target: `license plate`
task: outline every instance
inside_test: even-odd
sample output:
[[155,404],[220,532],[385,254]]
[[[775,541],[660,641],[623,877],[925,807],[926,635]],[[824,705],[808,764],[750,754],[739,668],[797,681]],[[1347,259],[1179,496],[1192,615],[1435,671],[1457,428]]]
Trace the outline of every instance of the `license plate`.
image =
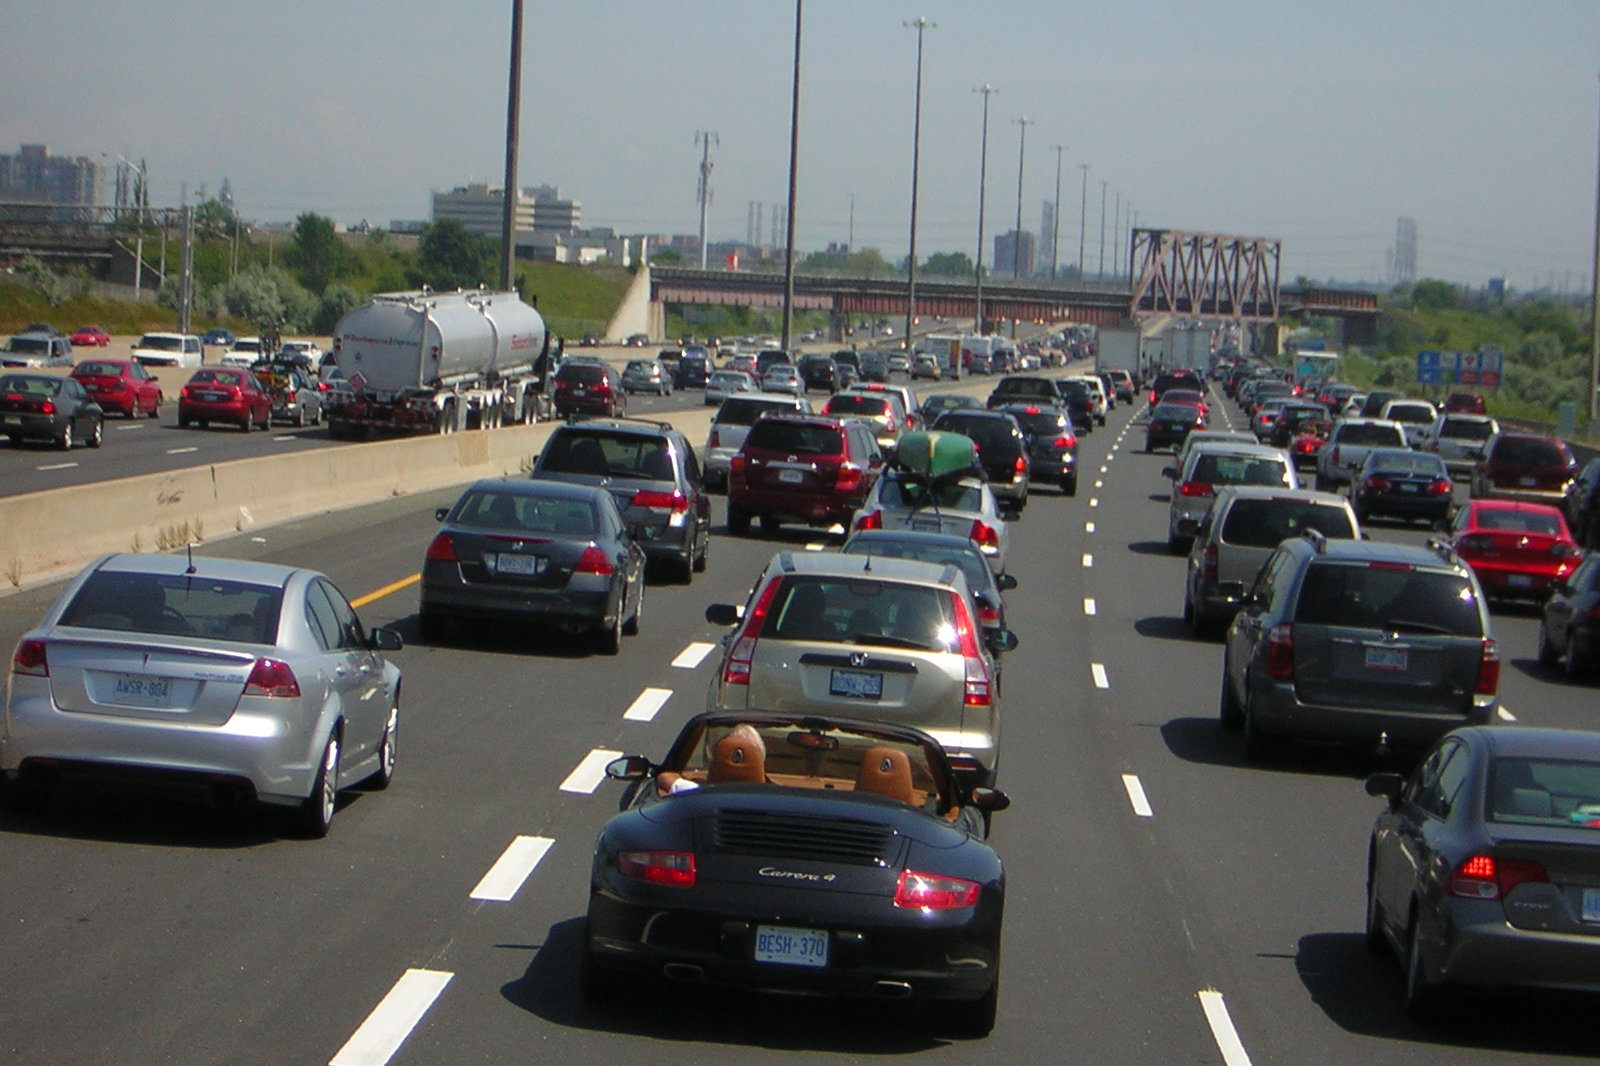
[[21,425],[22,419],[20,415],[9,414],[4,417],[4,424],[13,425]]
[[169,702],[171,690],[171,680],[134,675],[118,675],[113,680],[113,696],[118,702],[151,706],[164,706]]
[[495,568],[497,573],[529,576],[541,574],[545,568],[548,559],[542,556],[500,553],[495,556]]
[[923,517],[911,517],[909,524],[909,528],[914,531],[941,532],[942,528],[939,518]]
[[1400,487],[1402,492],[1416,494],[1419,490],[1419,485],[1408,483],[1402,483]]
[[586,395],[587,390],[583,388],[574,388],[572,392],[574,396],[582,396]]
[[1510,574],[1507,578],[1507,583],[1509,587],[1524,588],[1531,588],[1533,584],[1531,575],[1517,574]]
[[1368,645],[1366,649],[1365,665],[1369,669],[1391,671],[1403,671],[1407,669],[1408,661],[1408,649],[1373,646]]
[[757,927],[754,960],[758,962],[785,965],[811,967],[824,967],[828,964],[829,938],[827,932],[798,928],[761,925]]
[[883,679],[881,673],[836,669],[832,669],[830,681],[830,694],[852,698],[867,699],[880,699],[882,695]]
[[219,402],[224,398],[222,394],[210,392],[204,392],[197,395],[197,399],[206,402]]
[[1524,487],[1534,487],[1537,483],[1537,479],[1533,477],[1523,477],[1519,479],[1519,484]]
[[789,469],[779,470],[779,482],[789,484],[799,484],[804,482],[804,475],[802,471]]
[[1582,900],[1581,917],[1584,922],[1595,923],[1600,922],[1600,888],[1584,888]]

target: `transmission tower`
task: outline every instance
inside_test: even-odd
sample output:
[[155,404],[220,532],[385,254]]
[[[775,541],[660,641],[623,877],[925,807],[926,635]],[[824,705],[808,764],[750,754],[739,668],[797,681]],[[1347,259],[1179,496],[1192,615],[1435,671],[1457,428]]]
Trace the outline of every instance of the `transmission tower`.
[[720,144],[717,133],[703,130],[695,133],[696,143],[702,145],[703,151],[697,186],[697,192],[699,207],[699,263],[701,271],[707,269],[707,217],[708,207],[712,199],[710,180],[713,167],[710,154],[712,144]]

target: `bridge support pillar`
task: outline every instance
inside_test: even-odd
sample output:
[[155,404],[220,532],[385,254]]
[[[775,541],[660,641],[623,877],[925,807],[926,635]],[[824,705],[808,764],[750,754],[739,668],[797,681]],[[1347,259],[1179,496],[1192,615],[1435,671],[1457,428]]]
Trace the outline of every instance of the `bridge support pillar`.
[[828,333],[830,341],[842,344],[848,342],[848,314],[835,310],[829,310]]

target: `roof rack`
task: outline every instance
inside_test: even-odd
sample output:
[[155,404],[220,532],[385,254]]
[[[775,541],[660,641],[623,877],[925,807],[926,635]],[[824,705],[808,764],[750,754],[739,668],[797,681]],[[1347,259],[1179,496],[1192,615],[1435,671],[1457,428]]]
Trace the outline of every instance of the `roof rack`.
[[586,413],[572,412],[565,417],[565,424],[570,425],[591,421],[612,422],[626,422],[647,425],[662,431],[669,431],[675,428],[670,422],[642,418],[624,415],[599,415]]
[[1301,537],[1312,545],[1317,554],[1324,554],[1327,549],[1327,537],[1322,531],[1312,528],[1307,528],[1301,531]]
[[1426,546],[1444,562],[1452,564],[1460,564],[1461,560],[1454,547],[1449,541],[1439,537],[1429,537],[1426,542]]

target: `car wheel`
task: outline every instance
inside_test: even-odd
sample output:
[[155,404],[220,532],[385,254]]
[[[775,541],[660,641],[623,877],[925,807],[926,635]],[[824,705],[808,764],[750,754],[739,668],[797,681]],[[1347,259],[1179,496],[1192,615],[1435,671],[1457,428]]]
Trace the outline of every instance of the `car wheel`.
[[[1567,649],[1564,659],[1563,667],[1566,680],[1573,683],[1580,682],[1584,675],[1584,665],[1580,658],[1574,653],[1573,642],[1569,632]],[[1541,634],[1543,630],[1541,625]]]
[[[601,625],[595,632],[595,643],[597,651],[601,654],[611,656],[619,653],[622,641],[624,602],[619,602],[617,611],[611,623],[607,625],[602,621]],[[624,588],[623,600],[627,594]]]
[[1180,555],[1185,553],[1184,544],[1182,538],[1174,534],[1169,534],[1167,541],[1167,549],[1169,554],[1176,555]]
[[1330,482],[1319,474],[1315,477],[1314,484],[1315,491],[1327,492],[1332,490],[1332,486]]
[[1151,440],[1147,437],[1145,441],[1143,450],[1145,454],[1153,454],[1153,448]]
[[762,514],[760,517],[760,523],[763,534],[769,536],[775,536],[781,529],[781,523],[776,516],[769,514]]
[[378,767],[364,783],[364,787],[376,791],[387,789],[393,780],[397,755],[399,708],[397,698],[388,715],[378,754]]
[[1381,906],[1378,900],[1375,881],[1375,870],[1368,875],[1366,897],[1365,944],[1375,954],[1381,955],[1387,953],[1387,942],[1383,931]]
[[141,417],[142,411],[141,404],[136,394],[132,400],[128,414],[130,421]]
[[335,811],[337,797],[340,744],[337,731],[329,737],[322,756],[310,795],[302,801],[296,812],[297,828],[305,837],[317,839],[326,837]]
[[297,404],[294,424],[298,428],[303,428],[307,426],[308,422],[306,414],[306,408],[304,404]]
[[155,403],[148,413],[148,417],[152,419],[159,419],[160,410],[164,402],[164,396],[158,391]]
[[177,423],[179,429],[187,429],[190,423],[187,418],[180,416]]
[[1262,732],[1247,699],[1242,708],[1243,752],[1246,761],[1257,763],[1268,761],[1276,751],[1276,741]]
[[1545,623],[1541,621],[1538,634],[1537,645],[1537,659],[1541,665],[1550,668],[1556,668],[1561,658],[1549,638]]
[[736,507],[730,504],[727,513],[727,527],[731,535],[746,536],[750,533],[751,519],[751,514],[742,508]]
[[1238,731],[1244,724],[1243,709],[1233,692],[1229,680],[1229,669],[1225,653],[1224,660],[1219,705],[1219,721],[1222,728],[1231,731]]
[[643,600],[643,585],[641,581],[640,592],[632,616],[621,626],[621,633],[626,636],[637,636],[640,630],[640,623],[642,618]]
[[702,539],[699,552],[693,556],[691,566],[692,572],[701,573],[706,572],[708,561],[710,535],[708,530]]
[[103,442],[103,419],[97,419],[86,442],[88,447],[92,449],[96,449],[100,448]]
[[1409,1016],[1418,1021],[1430,1021],[1437,1017],[1443,998],[1439,987],[1428,979],[1423,954],[1420,921],[1414,914],[1408,932],[1405,962],[1405,982],[1404,987],[1405,1007]]
[[937,1009],[941,1027],[950,1035],[964,1039],[980,1039],[989,1035],[993,1030],[997,1015],[999,979],[998,974],[987,991],[976,1000],[964,1001],[946,1001],[939,1004]]
[[445,636],[448,625],[448,618],[436,610],[424,607],[419,611],[418,620],[418,631],[422,640],[432,643],[440,642]]

